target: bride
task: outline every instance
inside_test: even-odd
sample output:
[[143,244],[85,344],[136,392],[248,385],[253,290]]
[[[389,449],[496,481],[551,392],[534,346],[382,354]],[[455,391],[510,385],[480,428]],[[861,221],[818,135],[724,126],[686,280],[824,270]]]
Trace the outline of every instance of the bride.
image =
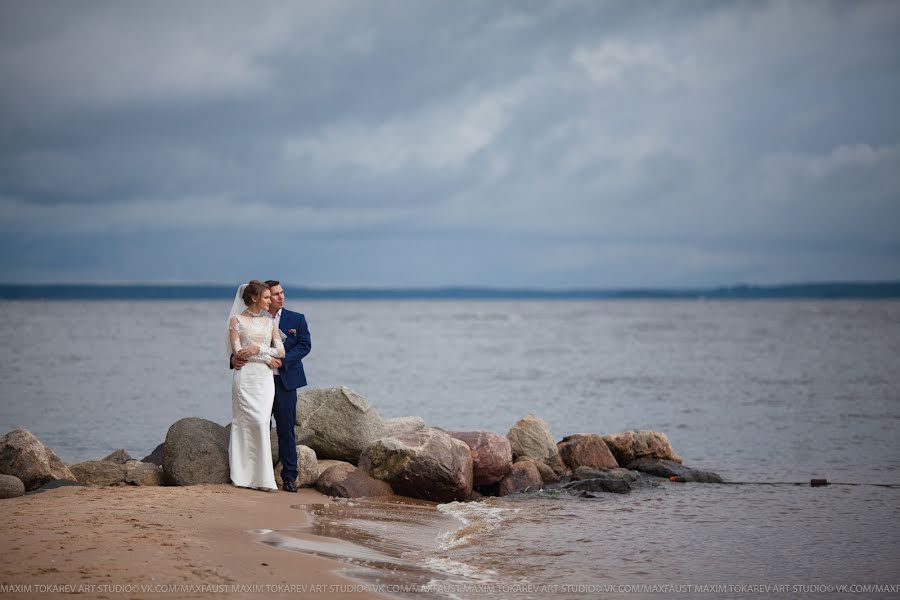
[[267,311],[270,305],[270,291],[262,281],[252,280],[239,287],[229,316],[226,343],[227,352],[248,361],[246,365],[233,371],[232,394],[232,421],[229,452],[230,475],[233,485],[243,487],[277,491],[274,476],[270,437],[270,425],[274,396],[272,359],[284,357],[284,348],[279,330]]

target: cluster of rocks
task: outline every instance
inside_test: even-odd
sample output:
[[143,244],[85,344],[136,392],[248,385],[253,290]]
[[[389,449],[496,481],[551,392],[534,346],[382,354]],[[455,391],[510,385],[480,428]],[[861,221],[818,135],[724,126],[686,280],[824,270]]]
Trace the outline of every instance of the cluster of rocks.
[[[586,497],[602,492],[624,493],[662,477],[677,481],[722,482],[717,474],[686,468],[663,433],[652,431],[630,431],[609,435],[582,433],[567,436],[557,443],[543,419],[530,415],[521,418],[505,436],[485,431],[452,431],[428,426],[418,416],[383,420],[367,399],[347,387],[308,389],[297,394],[298,487],[314,487],[328,495],[346,497],[400,495],[439,502],[464,501],[487,495],[500,496],[550,487]],[[163,443],[141,461],[134,460],[122,449],[98,461],[89,461],[69,466],[25,429],[15,429],[0,440],[0,498],[20,495],[55,480],[70,480],[93,485],[181,485],[229,483],[228,451],[230,428],[199,418],[183,418],[171,426]],[[271,443],[277,483],[281,484],[276,435],[272,432]]]

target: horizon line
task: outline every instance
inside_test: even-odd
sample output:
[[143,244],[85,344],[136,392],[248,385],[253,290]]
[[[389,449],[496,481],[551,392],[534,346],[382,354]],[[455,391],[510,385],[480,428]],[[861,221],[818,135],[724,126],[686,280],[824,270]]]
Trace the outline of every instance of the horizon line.
[[[900,298],[900,280],[885,281],[858,281],[802,282],[779,284],[740,284],[705,287],[642,287],[576,288],[501,287],[466,285],[451,285],[427,287],[366,287],[360,286],[328,287],[284,285],[290,297],[307,299],[384,300],[417,299],[430,300],[497,299],[571,300],[584,299],[889,299]],[[0,299],[9,300],[180,300],[214,300],[232,294],[233,284],[136,282],[120,283],[52,283],[46,284],[24,283],[0,283]]]

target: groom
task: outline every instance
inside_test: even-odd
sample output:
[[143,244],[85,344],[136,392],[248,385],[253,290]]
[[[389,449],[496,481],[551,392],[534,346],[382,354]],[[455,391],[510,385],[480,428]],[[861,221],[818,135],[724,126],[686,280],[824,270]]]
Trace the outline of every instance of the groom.
[[[302,359],[311,351],[311,339],[306,320],[304,315],[283,308],[285,300],[284,290],[279,281],[269,280],[265,282],[271,293],[269,312],[284,337],[285,355],[283,359],[274,359],[273,366],[277,368],[275,376],[275,394],[273,412],[276,422],[279,450],[279,457],[282,467],[281,477],[283,482],[283,489],[288,492],[297,492],[296,481],[298,474],[295,429],[297,397],[296,390],[307,385]],[[232,355],[232,363],[235,368],[241,368],[246,362]]]

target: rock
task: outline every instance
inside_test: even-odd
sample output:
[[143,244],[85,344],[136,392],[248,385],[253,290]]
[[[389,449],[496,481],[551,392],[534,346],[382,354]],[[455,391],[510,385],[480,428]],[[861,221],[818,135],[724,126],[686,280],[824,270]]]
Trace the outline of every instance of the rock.
[[637,459],[645,457],[670,460],[681,463],[683,459],[675,453],[665,433],[647,430],[639,431],[628,431],[615,434],[604,435],[602,438],[616,459],[619,465],[627,465]]
[[126,474],[126,470],[125,466],[114,462],[102,461],[87,461],[69,466],[72,472],[80,483],[99,486],[106,486],[119,485],[124,483]]
[[[315,452],[311,448],[301,445],[296,446],[297,454],[298,476],[296,481],[297,487],[313,487],[318,479],[320,472]],[[280,463],[275,465],[275,475],[276,483],[280,488],[283,483],[281,476],[282,470],[282,466]],[[342,464],[350,464],[348,463],[339,463]]]
[[472,460],[469,448],[464,442],[452,438],[446,433],[433,428],[428,428],[417,431],[379,439],[366,448],[360,457],[359,468],[374,478],[388,482],[396,493],[405,496],[440,502],[462,501],[469,498],[473,489]]
[[47,482],[60,479],[75,479],[74,475],[58,456],[49,448],[42,443],[28,430],[21,428],[17,428],[4,435],[0,440],[0,473],[14,476],[22,481],[27,491],[37,489]]
[[124,482],[132,485],[141,486],[160,486],[163,482],[163,472],[161,466],[151,463],[134,460],[131,460],[124,464],[125,472]]
[[169,485],[191,485],[204,483],[221,484],[230,482],[229,455],[229,437],[226,428],[208,420],[191,417],[179,420],[170,427],[166,436],[163,464],[164,482]]
[[[278,465],[280,461],[279,456],[279,445],[277,433],[277,428],[273,427],[270,431],[270,444],[271,448],[272,462],[273,466]],[[230,427],[229,429],[229,439],[230,437]]]
[[636,471],[622,468],[604,469],[596,469],[588,467],[578,467],[572,474],[569,479],[575,481],[600,478],[611,479],[619,479],[630,482],[635,482],[639,480],[640,476]]
[[316,452],[307,446],[297,445],[298,465],[298,479],[297,483],[298,487],[314,487],[320,474]]
[[491,432],[477,431],[475,432],[450,432],[451,437],[463,441],[469,447],[473,463],[473,486],[486,486],[498,483],[512,470],[512,452],[510,442],[506,437]]
[[125,449],[118,449],[113,452],[107,456],[101,459],[102,461],[111,462],[118,464],[123,465],[129,461],[134,460],[128,453]]
[[154,464],[158,466],[162,466],[164,454],[165,447],[165,443],[161,443],[148,455],[141,460],[141,462]]
[[386,429],[386,435],[391,436],[402,433],[407,433],[420,430],[425,427],[425,423],[422,418],[413,416],[400,417],[389,419],[383,421]]
[[561,474],[566,470],[560,458],[556,444],[546,423],[541,419],[533,415],[527,415],[514,424],[506,436],[510,442],[514,458],[529,456],[537,459],[551,467],[556,473]]
[[564,486],[567,491],[592,492],[627,493],[631,491],[631,484],[627,481],[620,478],[612,477],[610,478],[597,478],[574,481]]
[[337,465],[346,465],[355,466],[350,463],[345,461],[342,461],[327,459],[323,460],[317,460],[318,475],[320,474],[332,466]]
[[535,491],[543,488],[543,482],[539,471],[535,463],[531,461],[519,461],[513,465],[509,474],[500,481],[498,492],[498,496],[506,496],[511,494],[529,491]]
[[38,493],[63,487],[87,487],[82,483],[74,480],[64,479],[57,480],[53,480],[45,484],[36,490],[29,493]]
[[594,468],[605,468],[610,469],[620,467],[618,463],[601,436],[594,434],[574,434],[564,438],[557,445],[560,457],[565,465],[570,469],[574,470],[583,466]]
[[298,394],[297,418],[299,422],[300,432],[297,442],[313,449],[319,457],[342,460],[356,464],[363,450],[374,441],[387,435],[387,431],[381,418],[373,406],[362,396],[347,387],[342,386],[333,388],[321,388],[304,391]]
[[675,477],[680,482],[722,483],[723,481],[719,475],[713,472],[693,469],[673,461],[662,459],[642,458],[631,462],[627,466],[628,469],[645,473],[658,477],[668,478]]
[[379,496],[388,496],[393,495],[393,490],[389,484],[371,477],[358,468],[348,464],[338,464],[326,469],[318,478],[315,484],[316,489],[327,495],[348,498]]
[[560,476],[552,469],[547,465],[540,461],[531,457],[524,456],[518,458],[515,462],[532,462],[538,470],[545,485],[554,484],[560,482]]
[[0,474],[0,499],[14,498],[15,497],[23,496],[25,492],[25,487],[23,482],[17,477],[10,475]]

